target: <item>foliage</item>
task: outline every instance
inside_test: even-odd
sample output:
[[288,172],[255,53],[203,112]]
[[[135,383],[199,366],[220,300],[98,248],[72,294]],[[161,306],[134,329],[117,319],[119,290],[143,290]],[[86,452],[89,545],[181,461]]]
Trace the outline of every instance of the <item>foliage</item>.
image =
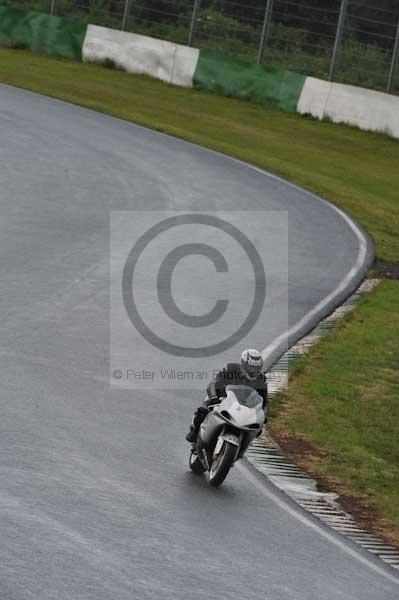
[[[277,67],[289,69],[317,77],[328,78],[340,0],[300,0],[296,3],[280,3],[275,0],[275,14],[269,32],[265,53],[266,62]],[[349,2],[346,34],[339,53],[336,74],[337,81],[378,89],[385,90],[387,85],[396,21],[399,16],[399,0],[380,0],[378,7],[370,0]],[[232,55],[247,60],[256,60],[258,55],[265,0],[251,0],[246,3],[226,3],[219,0],[202,0],[194,37],[194,45]],[[183,44],[187,44],[194,0],[143,0],[139,3],[132,1],[127,30]],[[117,29],[121,27],[124,0],[56,0],[56,14]],[[50,0],[0,0],[1,3],[44,11],[49,11]],[[399,64],[395,81],[399,88]]]

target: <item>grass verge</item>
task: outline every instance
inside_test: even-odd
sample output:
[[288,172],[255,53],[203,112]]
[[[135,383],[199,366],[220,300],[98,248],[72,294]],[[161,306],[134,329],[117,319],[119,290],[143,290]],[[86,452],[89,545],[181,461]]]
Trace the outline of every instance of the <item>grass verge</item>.
[[364,298],[358,308],[343,319],[335,331],[324,338],[296,363],[288,390],[278,395],[273,403],[271,432],[289,454],[293,453],[300,464],[329,488],[340,492],[352,512],[358,515],[368,528],[374,529],[399,545],[399,359],[398,342],[399,336],[398,281],[383,281],[373,293]]
[[[356,217],[374,237],[380,265],[391,265],[388,272],[395,272],[399,259],[399,171],[398,167],[399,143],[388,137],[285,113],[270,106],[258,105],[167,85],[154,80],[96,66],[74,63],[21,51],[0,49],[0,81],[58,98],[150,127],[237,157],[279,174],[327,198]],[[380,531],[399,543],[399,498],[398,437],[399,403],[398,358],[399,320],[397,306],[399,281],[386,282],[367,298],[355,313],[346,318],[335,333],[324,340],[297,364],[288,392],[277,403],[272,422],[273,433],[288,447],[290,440],[296,442],[294,454],[303,465],[329,485],[361,503],[363,517],[373,515]],[[300,452],[305,447],[313,451]]]

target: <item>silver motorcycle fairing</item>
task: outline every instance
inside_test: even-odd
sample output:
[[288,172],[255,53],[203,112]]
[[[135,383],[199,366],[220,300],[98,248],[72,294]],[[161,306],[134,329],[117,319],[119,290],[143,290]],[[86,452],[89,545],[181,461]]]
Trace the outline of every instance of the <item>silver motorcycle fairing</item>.
[[219,434],[226,423],[226,419],[220,416],[216,411],[211,411],[205,418],[200,427],[198,438],[203,446],[207,447],[211,445]]
[[[226,390],[227,394],[225,398],[206,417],[200,427],[199,438],[202,444],[206,447],[210,447],[215,444],[219,435],[225,430],[236,433],[240,443],[244,433],[246,440],[246,447],[253,440],[262,428],[265,418],[262,399],[254,390],[245,386],[227,386]],[[250,401],[249,406],[245,406],[245,400],[247,396]],[[243,401],[239,402],[239,397],[243,397]]]
[[[260,429],[263,425],[265,418],[265,414],[263,408],[263,402],[259,394],[256,394],[260,401],[254,406],[249,407],[239,402],[236,395],[235,390],[239,390],[243,388],[248,389],[243,386],[228,386],[226,390],[228,395],[223,399],[219,406],[215,407],[215,412],[219,413],[229,423],[242,430],[254,430],[250,425],[258,424]],[[226,419],[222,413],[226,412],[230,415],[231,419]]]

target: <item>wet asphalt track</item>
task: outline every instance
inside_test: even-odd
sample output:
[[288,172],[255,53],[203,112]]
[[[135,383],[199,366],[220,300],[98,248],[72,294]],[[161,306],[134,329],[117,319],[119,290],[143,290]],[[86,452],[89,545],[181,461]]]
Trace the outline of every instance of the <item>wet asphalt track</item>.
[[[372,562],[336,534],[327,535],[288,503],[244,465],[234,469],[223,487],[215,491],[186,471],[187,447],[182,438],[199,393],[110,391],[108,379],[108,211],[143,208],[205,210],[242,208],[289,210],[289,326],[297,337],[295,326],[317,305],[324,312],[354,287],[371,256],[372,248],[338,213],[309,194],[227,158],[133,125],[30,93],[0,85],[0,155],[1,341],[2,353],[0,443],[0,596],[2,600],[92,600],[158,599],[223,600],[249,599],[292,600],[391,600],[399,598],[399,587],[388,569]],[[269,331],[255,333],[255,343],[264,348],[288,329],[276,305]],[[327,307],[322,300],[332,294]]]

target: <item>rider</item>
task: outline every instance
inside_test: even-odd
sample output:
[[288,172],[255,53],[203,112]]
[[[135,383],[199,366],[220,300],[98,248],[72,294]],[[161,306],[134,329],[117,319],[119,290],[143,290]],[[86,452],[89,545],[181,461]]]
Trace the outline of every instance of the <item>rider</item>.
[[214,380],[208,385],[207,390],[208,397],[200,407],[198,407],[194,414],[190,430],[186,436],[186,440],[191,443],[195,443],[200,426],[202,422],[208,413],[211,407],[220,403],[223,397],[226,397],[226,387],[229,385],[245,385],[253,388],[259,393],[263,400],[263,407],[265,414],[265,424],[267,420],[268,408],[268,396],[266,375],[262,372],[263,362],[262,356],[257,350],[249,349],[242,353],[240,363],[230,363],[217,374]]

